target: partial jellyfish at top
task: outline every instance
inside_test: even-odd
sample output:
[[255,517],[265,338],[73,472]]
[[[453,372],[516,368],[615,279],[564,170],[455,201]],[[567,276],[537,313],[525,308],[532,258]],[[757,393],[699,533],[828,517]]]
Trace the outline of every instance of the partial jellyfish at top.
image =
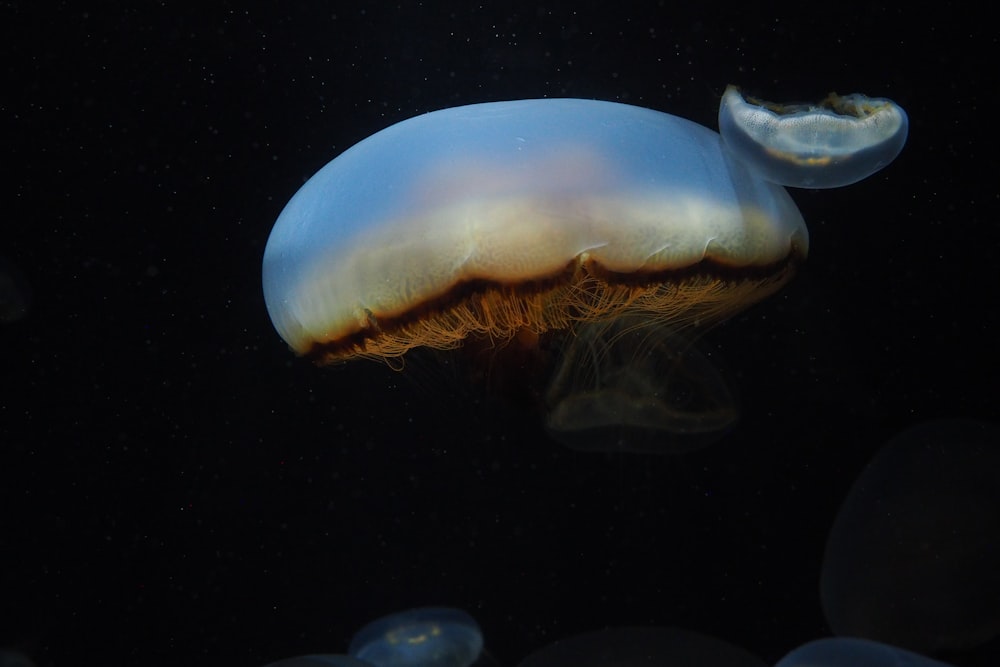
[[941,420],[912,427],[890,440],[865,468],[842,503],[827,540],[820,581],[821,601],[829,626],[838,635],[862,637],[925,653],[969,650],[1000,637],[1000,445],[1000,426],[971,420]]
[[[736,409],[712,366],[691,344],[702,332],[782,288],[808,253],[809,235],[801,213],[781,184],[821,187],[853,182],[888,164],[906,139],[906,115],[893,102],[856,96],[834,109],[799,109],[766,122],[732,88],[720,108],[721,134],[679,117],[630,105],[581,99],[540,99],[477,104],[432,112],[393,125],[351,147],[308,180],[283,209],[272,230],[263,257],[263,289],[268,312],[277,331],[296,353],[324,364],[365,358],[399,365],[413,348],[451,349],[472,343],[497,349],[497,363],[503,363],[505,349],[540,351],[525,376],[555,379],[536,393],[549,430],[561,440],[588,449],[656,449],[655,442],[675,440],[674,449],[696,448],[731,426]],[[595,364],[590,375],[568,372],[562,359]],[[668,382],[679,377],[680,396]],[[799,182],[787,177],[801,170]]]

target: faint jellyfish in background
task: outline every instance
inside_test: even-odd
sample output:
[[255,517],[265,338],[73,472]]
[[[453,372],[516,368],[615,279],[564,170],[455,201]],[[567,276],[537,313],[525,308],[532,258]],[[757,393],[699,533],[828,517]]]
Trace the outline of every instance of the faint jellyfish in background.
[[852,638],[826,638],[810,642],[791,651],[774,666],[777,667],[950,667],[946,664],[918,654],[875,641]]
[[0,648],[0,667],[35,667],[35,663],[24,654],[16,650]]
[[[720,134],[682,118],[629,105],[581,99],[541,99],[478,104],[431,112],[393,125],[350,148],[305,182],[278,216],[264,251],[262,274],[265,303],[278,334],[297,352],[323,364],[367,357],[402,367],[401,358],[413,348],[454,349],[472,340],[498,349],[532,347],[554,353],[546,366],[557,369],[547,399],[549,431],[564,441],[588,449],[649,449],[657,434],[684,434],[682,450],[723,431],[733,417],[716,371],[685,342],[782,288],[808,253],[808,229],[784,185],[815,188],[836,187],[863,179],[893,161],[905,142],[909,125],[905,113],[890,100],[832,96],[825,105],[788,107],[747,101],[731,86],[719,106]],[[629,330],[652,327],[643,351],[626,355]],[[573,361],[599,362],[575,396]],[[654,375],[665,368],[675,377],[673,387]],[[537,368],[529,368],[528,382],[537,382]],[[615,370],[615,361],[635,367]]]
[[27,314],[31,299],[31,291],[26,277],[18,267],[5,257],[0,256],[0,322],[8,323],[23,319]]
[[720,639],[677,628],[667,627],[623,627],[611,628],[584,634],[557,641],[531,654],[520,663],[518,667],[659,667],[663,666],[766,667],[766,663],[745,650]]
[[835,634],[863,637],[924,653],[972,649],[1000,635],[1000,427],[979,421],[945,420],[915,426],[894,437],[880,450],[858,478],[840,508],[827,541],[820,582],[822,605],[829,624]]
[[651,325],[641,318],[625,317],[609,322],[588,324],[575,329],[570,343],[565,345],[544,396],[546,430],[554,439],[574,449],[587,450],[639,451],[675,454],[699,449],[719,440],[736,424],[739,416],[738,402],[733,387],[716,361],[711,360],[680,332],[668,326]]

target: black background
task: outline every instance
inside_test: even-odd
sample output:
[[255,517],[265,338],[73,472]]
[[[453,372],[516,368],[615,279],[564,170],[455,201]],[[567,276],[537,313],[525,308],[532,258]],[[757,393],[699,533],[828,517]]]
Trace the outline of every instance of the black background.
[[[726,638],[772,662],[799,643],[828,634],[818,603],[817,580],[825,536],[841,499],[874,450],[905,427],[940,416],[996,419],[998,194],[995,166],[996,36],[992,21],[945,4],[903,10],[880,4],[759,6],[755,3],[578,3],[334,3],[86,5],[6,2],[0,11],[0,104],[4,159],[0,254],[24,273],[33,294],[27,317],[0,327],[0,645],[20,647],[40,664],[259,664],[291,654],[342,651],[356,628],[379,615],[411,606],[441,604],[463,607],[480,621],[490,650],[506,665],[554,639],[609,625],[676,625]],[[818,99],[831,90],[892,97],[910,113],[910,141],[895,164],[864,182],[841,190],[792,192],[811,229],[811,258],[785,290],[709,334],[703,346],[730,369],[742,398],[743,418],[736,432],[706,451],[672,457],[574,452],[549,440],[531,414],[468,393],[431,366],[398,373],[368,361],[324,371],[294,357],[271,329],[260,292],[260,260],[272,222],[303,180],[354,142],[405,117],[460,104],[548,95],[616,100],[670,112],[714,128],[719,96],[730,81],[776,101]],[[981,654],[954,660],[986,664]]]

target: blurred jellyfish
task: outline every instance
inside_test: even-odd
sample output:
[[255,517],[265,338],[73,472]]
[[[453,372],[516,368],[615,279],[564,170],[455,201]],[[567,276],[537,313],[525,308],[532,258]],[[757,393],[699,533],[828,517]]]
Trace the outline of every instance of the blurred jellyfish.
[[350,655],[378,667],[469,667],[478,659],[483,649],[483,639],[481,631],[475,620],[465,612],[457,609],[428,607],[408,610],[386,616],[370,623],[357,632],[349,646]]
[[31,292],[27,279],[21,270],[9,260],[0,255],[0,322],[13,322],[24,318],[27,314],[31,298]]
[[790,652],[775,665],[775,667],[950,667],[947,664],[898,648],[874,641],[851,638],[827,638],[808,643]]
[[35,663],[24,654],[16,650],[0,648],[0,667],[34,667]]
[[588,450],[644,451],[678,453],[702,448],[721,438],[737,421],[739,414],[735,392],[717,364],[712,362],[679,332],[667,327],[650,326],[642,319],[627,316],[608,322],[576,327],[571,343],[566,345],[545,394],[545,426],[551,437],[575,449]]
[[[584,347],[567,355],[590,362],[596,332],[615,331],[604,325],[628,317],[628,329],[643,326],[665,329],[649,334],[649,352],[663,351],[671,357],[649,369],[680,363],[681,395],[696,388],[691,376],[711,365],[660,342],[681,332],[686,340],[780,289],[808,254],[808,233],[799,210],[780,183],[821,187],[826,169],[834,171],[826,187],[855,181],[886,165],[893,155],[882,143],[902,146],[906,135],[906,115],[893,103],[856,96],[836,110],[801,110],[768,124],[766,133],[756,132],[761,116],[731,88],[719,110],[723,135],[675,116],[624,104],[578,99],[542,99],[480,104],[442,110],[400,122],[360,142],[320,170],[291,199],[272,228],[263,259],[263,286],[268,313],[279,334],[296,352],[322,363],[368,357],[393,363],[413,348],[452,349],[472,338],[501,349],[513,341],[552,350],[552,340],[570,348],[579,340]],[[565,374],[556,380],[555,432],[599,448],[601,431],[647,419],[667,420],[652,432],[687,432],[692,412],[648,403],[649,411],[624,409],[618,392],[598,389],[584,382],[589,415],[575,409]],[[643,368],[647,354],[615,354],[603,358],[641,362],[622,375],[629,398],[637,391],[672,392]],[[702,403],[719,403],[718,381],[708,369]],[[860,120],[858,110],[871,106],[882,123]],[[596,419],[597,428],[566,423],[565,418]],[[701,426],[720,418],[727,410],[711,410]],[[805,146],[798,128],[804,120],[810,129]],[[608,377],[607,365],[590,376]],[[614,348],[613,338],[598,345]]]
[[624,627],[600,630],[558,641],[531,654],[520,663],[518,667],[605,667],[611,665],[615,667],[655,667],[675,665],[702,665],[714,667],[766,667],[766,663],[744,650],[720,639],[677,628],[662,627]]
[[921,652],[973,649],[1000,634],[1000,427],[976,421],[950,420],[926,423],[904,431],[886,444],[863,471],[841,506],[827,541],[821,577],[821,598],[827,621],[835,634],[864,637]]

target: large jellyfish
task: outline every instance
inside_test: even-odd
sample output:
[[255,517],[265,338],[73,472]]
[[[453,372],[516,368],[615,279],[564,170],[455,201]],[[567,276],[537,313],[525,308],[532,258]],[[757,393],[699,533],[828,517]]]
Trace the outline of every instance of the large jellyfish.
[[[690,121],[648,109],[608,102],[574,99],[542,99],[480,104],[442,110],[400,122],[355,145],[324,167],[295,194],[277,219],[263,255],[263,282],[266,305],[278,333],[298,353],[322,363],[365,358],[395,362],[414,347],[454,348],[471,339],[488,345],[568,350],[581,341],[591,349],[608,348],[624,330],[617,323],[628,317],[629,327],[659,327],[686,340],[781,288],[808,252],[808,233],[801,214],[782,185],[831,187],[859,180],[888,164],[901,149],[907,133],[906,114],[889,100],[832,96],[826,107],[782,107],[746,101],[735,88],[728,89],[720,109],[722,136]],[[678,402],[663,380],[636,365],[626,376],[602,369],[580,387],[591,407],[585,425],[560,429],[562,438],[586,440],[590,431],[620,427],[652,432],[684,431],[684,424],[709,424],[726,413],[716,395]],[[678,405],[708,406],[716,415],[678,414]],[[573,405],[562,386],[547,411]],[[638,338],[662,346],[663,335]],[[630,400],[631,387],[643,393],[643,401]],[[701,383],[712,393],[718,382]],[[618,378],[609,387],[600,378]]]

